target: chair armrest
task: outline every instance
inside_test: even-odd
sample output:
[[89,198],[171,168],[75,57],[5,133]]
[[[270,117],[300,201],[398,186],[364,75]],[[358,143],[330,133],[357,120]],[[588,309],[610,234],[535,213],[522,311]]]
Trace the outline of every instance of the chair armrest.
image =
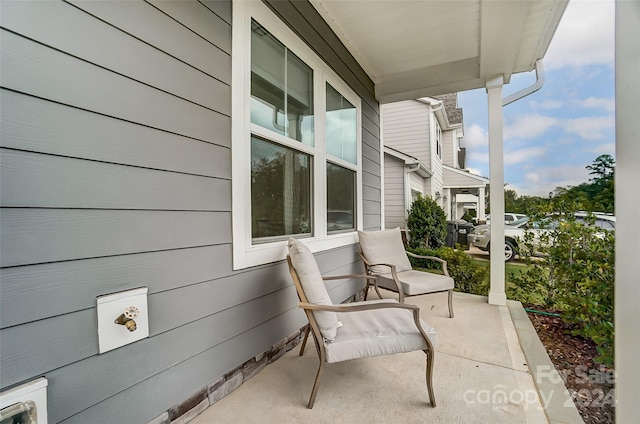
[[374,280],[378,278],[372,275],[360,274],[349,274],[349,275],[327,276],[322,276],[323,280],[337,280],[346,279],[357,278],[372,279]]
[[401,303],[397,303],[394,301],[393,303],[389,302],[381,303],[383,302],[358,302],[358,304],[323,305],[309,303],[303,302],[299,302],[298,307],[308,310],[315,311],[344,312],[355,312],[367,310],[396,308],[412,310],[413,311],[419,312],[419,307],[416,305]]
[[428,337],[421,323],[419,314],[420,310],[418,306],[416,305],[401,303],[380,303],[358,302],[358,304],[323,305],[322,305],[300,302],[297,306],[305,310],[314,311],[347,312],[354,312],[379,309],[389,309],[391,308],[411,310],[416,327],[428,345],[428,349],[433,355],[433,345],[431,341]]
[[[399,295],[399,302],[404,304],[404,291],[401,284],[398,279],[396,271],[396,266],[391,264],[383,263],[373,264],[368,261],[364,255],[363,252],[359,251],[358,254],[360,258],[361,258],[365,265],[366,272],[372,274],[371,267],[377,265],[386,266],[390,268],[393,280],[397,288]],[[374,283],[376,291],[379,294],[378,286],[376,281],[374,279]]]
[[443,272],[445,276],[449,277],[448,269],[446,260],[433,256],[428,256],[418,255],[408,251],[405,251],[408,256],[419,259],[426,259],[436,261],[436,262],[440,262],[442,265]]

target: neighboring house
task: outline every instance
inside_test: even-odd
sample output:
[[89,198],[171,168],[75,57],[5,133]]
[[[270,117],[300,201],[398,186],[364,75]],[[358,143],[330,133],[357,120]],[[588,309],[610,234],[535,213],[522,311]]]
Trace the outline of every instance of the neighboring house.
[[[294,1],[157,1],[84,1],[0,2],[1,122],[0,391],[43,376],[48,380],[48,418],[51,423],[125,422],[130,423],[188,421],[180,415],[191,408],[200,409],[231,391],[294,343],[296,334],[305,323],[285,261],[287,236],[302,237],[315,253],[322,273],[361,273],[356,229],[371,230],[381,228],[381,187],[380,104],[431,96],[435,109],[438,94],[483,87],[497,92],[513,73],[530,71],[544,54],[567,2],[408,2],[398,9],[396,2],[337,2],[328,0]],[[99,354],[96,297],[139,287],[148,287],[149,337]],[[447,145],[423,157],[406,150],[420,163],[418,175],[433,172],[433,181],[422,187],[424,194],[447,193],[447,169],[461,165],[447,162]],[[333,281],[327,286],[335,303],[354,298],[364,286],[360,280]],[[455,159],[457,135],[450,150]]]
[[381,116],[383,124],[384,168],[385,226],[389,228],[397,227],[406,228],[407,209],[418,194],[431,197],[444,209],[448,219],[461,219],[465,209],[474,209],[483,214],[485,189],[489,179],[465,171],[465,149],[460,147],[460,141],[463,136],[463,110],[457,107],[457,93],[451,94],[385,104],[381,105]]

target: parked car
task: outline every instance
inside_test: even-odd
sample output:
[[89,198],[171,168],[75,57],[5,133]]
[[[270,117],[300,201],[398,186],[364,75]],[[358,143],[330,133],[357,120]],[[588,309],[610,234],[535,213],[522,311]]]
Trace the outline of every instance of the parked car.
[[[511,224],[523,218],[527,217],[528,216],[524,214],[514,213],[505,212],[507,213],[504,213],[504,218],[505,224]],[[486,225],[490,224],[490,214],[486,216]]]
[[[532,232],[534,235],[534,245],[540,239],[541,232],[551,231],[559,226],[558,221],[552,220],[545,222],[533,221],[529,223],[529,217],[525,217],[506,225],[505,226],[505,261],[509,262],[514,259],[518,252],[519,243],[523,240],[527,232]],[[475,227],[468,236],[468,243],[484,251],[490,251],[490,225],[480,225]],[[615,230],[616,217],[609,214],[597,213],[592,213],[595,217],[595,221],[594,225],[605,230]],[[574,216],[577,222],[586,223],[586,218],[589,212],[576,212]]]

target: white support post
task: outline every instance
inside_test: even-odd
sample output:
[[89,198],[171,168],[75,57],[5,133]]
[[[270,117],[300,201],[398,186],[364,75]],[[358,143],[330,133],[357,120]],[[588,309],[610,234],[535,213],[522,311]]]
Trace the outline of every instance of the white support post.
[[477,220],[479,221],[483,221],[486,219],[485,214],[485,190],[484,186],[479,188],[478,199]]
[[640,378],[640,366],[638,360],[638,351],[640,347],[640,332],[637,327],[640,322],[640,262],[638,258],[638,242],[640,231],[637,222],[637,215],[640,205],[638,183],[640,176],[638,165],[640,161],[640,144],[637,139],[640,132],[640,121],[638,117],[638,102],[640,94],[640,1],[616,1],[615,50],[616,87],[615,91],[616,111],[616,159],[615,182],[616,241],[615,262],[615,367],[616,423],[640,423],[640,402],[638,402],[638,382]]
[[490,249],[490,279],[489,304],[502,306],[506,305],[505,284],[505,258],[504,251],[505,247],[504,232],[504,171],[503,148],[503,124],[502,95],[503,77],[501,75],[488,81],[486,85],[488,100],[489,151],[490,185],[490,204],[492,217],[490,234],[491,238]]
[[444,189],[443,190],[443,204],[445,208],[445,214],[447,218],[447,219],[451,220],[456,218],[454,213],[452,209],[452,205],[453,199],[452,200],[451,190],[448,188]]

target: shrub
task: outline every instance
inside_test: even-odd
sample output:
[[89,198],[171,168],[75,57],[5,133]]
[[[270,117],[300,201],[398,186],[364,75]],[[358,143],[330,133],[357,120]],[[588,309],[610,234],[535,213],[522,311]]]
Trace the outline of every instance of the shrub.
[[[449,273],[455,282],[455,290],[462,292],[486,296],[489,290],[488,273],[488,269],[478,264],[462,250],[454,249],[447,247],[441,247],[437,249],[417,248],[409,248],[408,250],[418,255],[427,256],[434,256],[446,260]],[[410,256],[410,260],[413,266],[428,269],[441,269],[441,263],[430,260],[411,258]]]
[[[599,355],[596,360],[608,366],[613,366],[614,330],[614,282],[615,246],[614,233],[600,229],[592,225],[583,225],[575,220],[571,212],[557,214],[555,217],[560,223],[556,229],[541,237],[542,244],[537,248],[542,258],[531,262],[531,271],[512,278],[521,292],[536,290],[541,296],[542,304],[562,311],[562,319],[573,328],[571,333],[592,340],[596,345]],[[533,238],[528,235],[522,252],[533,251]]]
[[413,202],[408,212],[407,226],[409,230],[409,238],[408,243],[411,248],[437,248],[445,245],[446,235],[446,216],[444,211],[435,201],[430,198],[419,195]]

